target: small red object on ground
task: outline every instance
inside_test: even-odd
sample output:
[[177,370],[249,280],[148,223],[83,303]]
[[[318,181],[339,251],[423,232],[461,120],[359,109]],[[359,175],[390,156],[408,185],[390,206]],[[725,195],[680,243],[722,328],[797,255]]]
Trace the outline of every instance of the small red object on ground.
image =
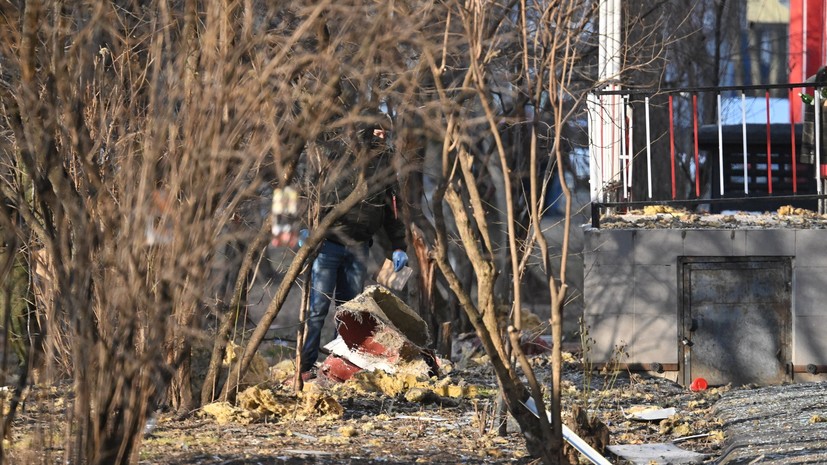
[[692,382],[690,386],[690,390],[695,391],[701,391],[706,390],[708,386],[707,382],[704,378],[698,377],[700,378],[695,378]]

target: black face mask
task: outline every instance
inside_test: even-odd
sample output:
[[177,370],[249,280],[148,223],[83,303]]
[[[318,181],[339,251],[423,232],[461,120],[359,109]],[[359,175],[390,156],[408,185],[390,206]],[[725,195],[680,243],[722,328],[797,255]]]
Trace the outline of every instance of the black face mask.
[[364,129],[362,133],[362,138],[366,145],[372,149],[385,148],[387,145],[386,139],[387,137],[387,131],[379,127],[373,128]]

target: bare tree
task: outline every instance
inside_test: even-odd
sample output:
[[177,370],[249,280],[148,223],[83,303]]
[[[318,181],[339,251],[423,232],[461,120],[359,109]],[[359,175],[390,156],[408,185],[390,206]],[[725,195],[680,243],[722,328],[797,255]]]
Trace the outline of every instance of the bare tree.
[[[8,134],[2,146],[3,231],[13,235],[46,263],[38,285],[50,291],[51,298],[37,300],[39,318],[46,323],[37,336],[45,338],[42,370],[48,380],[72,379],[73,405],[66,425],[78,425],[65,445],[65,460],[72,463],[127,463],[138,446],[147,414],[162,404],[184,412],[194,405],[189,364],[192,342],[201,340],[201,328],[210,309],[207,289],[211,258],[233,237],[231,225],[248,203],[261,203],[261,189],[279,178],[273,174],[272,154],[280,145],[269,136],[274,120],[265,70],[255,68],[255,52],[265,45],[226,26],[229,21],[245,22],[223,3],[214,2],[202,9],[197,2],[136,4],[112,2],[47,3],[31,0],[17,7],[4,3],[2,49],[2,115]],[[251,240],[258,226],[235,231]],[[27,373],[20,374],[19,387],[31,382]]]
[[[36,329],[44,344],[31,344],[50,380],[70,379],[74,395],[70,421],[79,425],[66,444],[65,460],[74,463],[127,463],[138,448],[145,417],[162,404],[182,413],[217,397],[232,398],[264,337],[317,245],[339,217],[368,196],[401,179],[406,201],[401,210],[419,247],[423,288],[444,281],[491,358],[508,410],[519,422],[531,454],[547,463],[563,463],[560,387],[563,306],[567,295],[568,232],[559,251],[545,241],[542,219],[546,186],[556,172],[566,199],[566,232],[571,220],[571,193],[562,170],[566,156],[565,124],[583,114],[583,97],[593,86],[597,2],[584,0],[484,2],[431,1],[213,2],[47,2],[28,0],[17,7],[5,2],[2,17],[10,27],[0,30],[0,99],[3,208],[0,229],[29,255],[45,261],[37,286],[49,290],[48,297],[34,300],[45,327]],[[295,183],[299,158],[315,156],[332,136],[346,148],[320,160],[308,194],[310,237],[295,254],[261,320],[249,336],[237,363],[224,373],[218,364],[268,230],[266,211],[272,189]],[[552,380],[537,380],[519,348],[523,293],[530,266],[541,270],[554,344]],[[355,129],[380,108],[395,121],[396,170],[368,171],[372,155],[351,141]],[[240,243],[240,258],[221,280],[233,283],[230,295],[217,298],[212,264],[229,243]],[[190,358],[194,344],[211,346],[211,367],[199,396],[194,395]],[[354,190],[334,206],[318,204],[325,190],[335,186],[347,170],[358,174]],[[503,324],[502,307],[509,308],[513,331]],[[0,265],[5,279],[12,262],[8,255]],[[29,374],[20,373],[20,390],[31,382]],[[525,406],[532,398],[540,415]],[[551,404],[552,422],[542,413]]]
[[[445,54],[468,54],[468,66],[462,82],[439,90],[445,112],[445,120],[441,181],[432,201],[437,239],[435,245],[437,263],[466,311],[491,359],[509,411],[517,420],[526,438],[529,452],[547,463],[563,463],[560,400],[560,343],[562,339],[562,305],[566,295],[565,263],[568,252],[566,239],[561,252],[563,274],[557,277],[551,265],[549,248],[544,238],[540,220],[544,206],[541,193],[551,169],[562,162],[562,125],[574,114],[588,86],[572,84],[572,77],[577,66],[582,65],[593,36],[587,33],[594,20],[595,8],[588,2],[566,2],[551,4],[528,2],[499,11],[493,6],[476,4],[469,8],[458,6],[448,14],[456,15],[464,42],[462,47],[453,46]],[[520,361],[519,337],[523,259],[533,256],[539,259],[547,280],[554,345],[554,369],[549,391],[552,410],[551,425],[543,414],[536,416],[525,406],[530,396],[541,412],[545,411],[544,393],[527,363],[521,364],[529,383],[522,382],[509,352],[514,351]],[[479,191],[480,179],[475,177],[476,158],[486,156],[477,152],[477,141],[487,131],[492,137],[491,150],[499,161],[503,184],[497,187],[505,192],[506,243],[492,241],[492,223]],[[528,106],[538,114],[542,108],[552,117],[545,121],[529,119],[528,154],[518,152],[530,161],[529,190],[520,192],[511,183],[520,180],[512,170],[519,158],[503,142],[501,125],[525,116],[523,109]],[[453,240],[446,233],[446,219],[439,206],[443,200],[447,203],[456,222],[459,238],[473,266],[476,278],[476,299],[463,287],[447,257],[446,245]],[[497,300],[504,298],[495,292],[495,281],[502,270],[494,262],[499,247],[504,247],[510,257],[513,301],[514,335],[511,346],[497,314]],[[530,236],[517,228],[516,214],[520,204],[528,206],[531,229]],[[510,89],[508,99],[518,111],[509,115],[502,112],[494,103],[503,100],[503,89]],[[542,176],[537,174],[538,156],[551,158],[545,165],[549,172]],[[509,45],[518,51],[521,61],[511,62],[511,55],[498,53]],[[436,80],[442,80],[443,67],[434,60],[430,65]],[[560,173],[567,201],[567,218],[571,218],[570,193]],[[472,95],[463,94],[463,89],[471,89]],[[500,23],[489,18],[504,18]],[[545,124],[549,132],[540,132]],[[538,153],[538,146],[546,149]]]

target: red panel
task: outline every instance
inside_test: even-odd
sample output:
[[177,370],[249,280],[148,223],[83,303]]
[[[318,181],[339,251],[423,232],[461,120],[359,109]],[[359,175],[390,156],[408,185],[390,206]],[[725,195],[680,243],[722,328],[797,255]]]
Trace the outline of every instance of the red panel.
[[676,190],[675,149],[674,124],[673,109],[673,96],[671,93],[668,98],[669,124],[670,145],[671,165],[672,199],[676,199]]
[[[380,326],[378,321],[370,313],[366,312],[353,313],[347,312],[339,312],[336,316],[338,325],[337,330],[349,349],[356,351],[386,358],[389,362],[394,363],[399,360],[400,356],[398,351],[389,349],[385,346],[374,339],[375,334],[379,331]],[[403,335],[388,327],[384,327],[384,331],[390,331],[396,333],[396,338],[400,340],[406,340]]]
[[339,334],[345,342],[348,348],[353,349],[361,345],[376,332],[379,325],[375,318],[367,312],[359,312],[358,315],[348,312],[339,312],[336,314],[337,326],[337,330]]
[[339,382],[343,382],[348,380],[357,372],[361,371],[361,368],[340,357],[333,355],[326,358],[320,369],[320,373],[328,378]]

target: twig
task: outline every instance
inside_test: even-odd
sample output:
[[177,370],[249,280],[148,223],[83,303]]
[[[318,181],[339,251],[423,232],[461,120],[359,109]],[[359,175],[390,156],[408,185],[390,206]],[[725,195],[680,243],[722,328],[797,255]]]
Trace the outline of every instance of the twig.
[[702,433],[704,434],[700,434],[682,437],[677,438],[673,440],[672,439],[672,443],[676,443],[688,440],[700,438],[707,437],[711,436],[711,433]]

